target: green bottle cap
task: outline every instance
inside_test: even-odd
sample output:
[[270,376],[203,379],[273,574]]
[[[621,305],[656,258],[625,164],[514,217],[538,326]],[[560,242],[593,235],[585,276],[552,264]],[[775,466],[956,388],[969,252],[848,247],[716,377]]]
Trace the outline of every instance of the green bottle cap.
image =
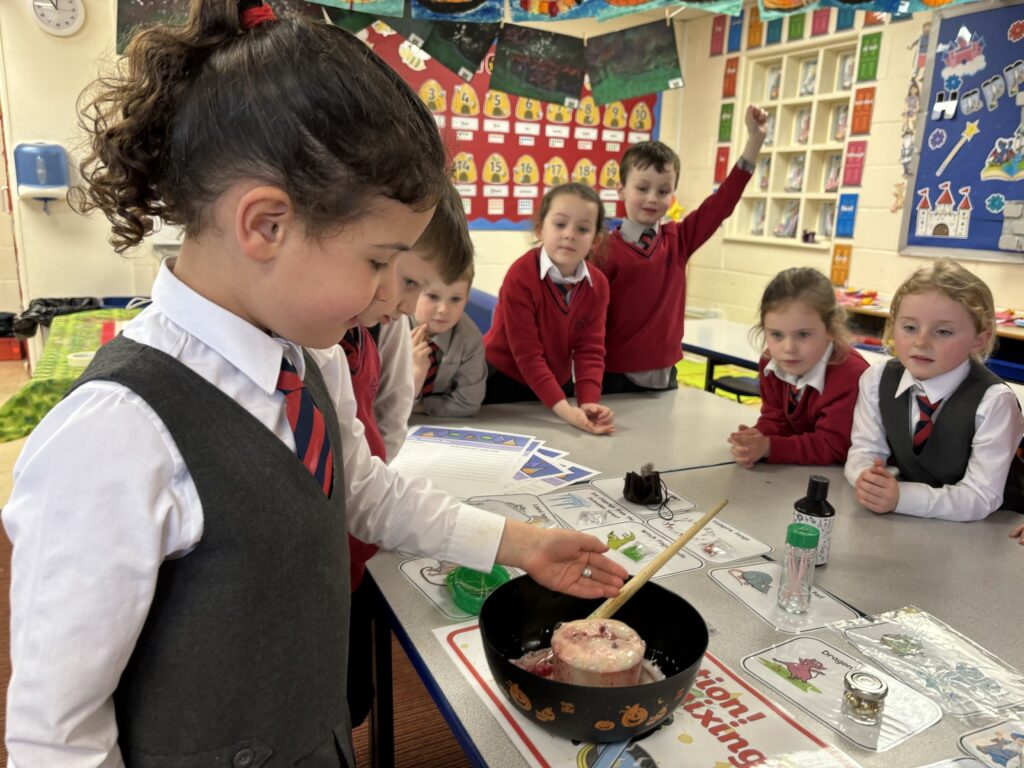
[[807,549],[816,549],[818,545],[820,532],[816,527],[803,523],[791,523],[787,528],[786,543],[795,547]]

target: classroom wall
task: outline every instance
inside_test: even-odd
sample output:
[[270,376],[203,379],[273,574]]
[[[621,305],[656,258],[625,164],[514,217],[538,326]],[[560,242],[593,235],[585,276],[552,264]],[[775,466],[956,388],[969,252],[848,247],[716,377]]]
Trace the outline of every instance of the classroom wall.
[[[493,294],[497,293],[508,267],[527,250],[534,246],[533,232],[521,231],[491,231],[473,230],[472,237],[476,250],[476,273],[475,286]],[[664,18],[662,10],[645,13],[635,14],[600,23],[592,20],[584,20],[543,25],[539,24],[528,25],[578,37],[593,36],[647,23]],[[680,116],[682,112],[685,93],[691,83],[691,75],[685,67],[682,72],[686,87],[662,93],[661,119],[658,130],[660,138],[675,147],[679,142]],[[704,16],[703,12],[687,10],[672,20],[678,47],[682,54],[688,19],[695,15]],[[699,68],[694,68],[693,73],[700,72]]]
[[[1,2],[0,15],[0,94],[9,162],[16,143],[41,140],[64,143],[72,151],[78,144],[75,103],[80,90],[93,78],[100,64],[113,56],[114,2],[90,2],[87,22],[78,34],[62,40],[37,29],[29,14],[28,3]],[[5,231],[0,231],[0,309],[17,309],[18,294],[14,276],[19,275],[25,301],[37,296],[147,294],[157,265],[148,248],[128,258],[115,255],[107,242],[108,226],[102,216],[80,217],[62,203],[51,205],[51,215],[44,214],[39,204],[15,200],[13,226],[21,263],[16,265]],[[907,48],[920,33],[921,18],[885,26],[872,133],[870,137],[849,284],[891,293],[905,275],[922,261],[896,255],[900,215],[889,213],[893,184],[901,179],[898,162],[898,122],[912,62]],[[678,195],[685,209],[692,209],[711,191],[724,56],[708,58],[712,15],[689,11],[674,22],[686,88],[663,94],[660,137],[681,154],[682,166]],[[718,307],[730,318],[749,322],[764,284],[777,270],[794,265],[811,265],[829,271],[829,255],[781,246],[760,246],[724,241],[720,232],[700,250],[690,266],[689,304],[693,307]],[[496,293],[507,267],[532,244],[528,232],[473,232],[478,257],[477,287]],[[999,305],[1024,307],[1024,280],[1017,266],[975,261],[970,265],[992,286]],[[584,21],[543,26],[570,35],[594,35],[654,20],[659,14],[638,14],[602,24]]]
[[[103,62],[112,60],[114,44],[114,1],[88,2],[88,17],[81,31],[67,39],[50,36],[37,27],[29,15],[28,2],[0,2],[0,102],[7,117],[6,132],[9,159],[15,143],[40,140],[63,143],[72,153],[81,140],[76,127],[76,100],[82,88],[90,82]],[[66,203],[51,205],[51,215],[44,215],[39,204],[15,201],[14,230],[22,260],[20,276],[26,299],[38,296],[147,294],[158,264],[147,246],[130,258],[115,255],[107,242],[108,224],[101,216],[81,217],[71,212]],[[477,286],[496,293],[508,266],[532,245],[529,232],[474,232],[478,256]],[[665,17],[659,11],[651,14],[636,14],[600,24],[591,20],[534,26],[576,36],[601,34]],[[0,311],[18,303],[13,256],[7,259],[0,230]],[[663,97],[661,136],[674,137],[682,98],[678,90]],[[687,11],[672,22],[679,38],[685,25],[680,20],[698,12]]]
[[[78,33],[65,39],[53,36],[40,29],[31,18],[29,2],[0,2],[0,63],[5,135],[12,176],[14,147],[20,142],[41,141],[61,143],[73,154],[81,139],[77,129],[76,102],[79,93],[95,76],[102,61],[112,60],[114,41],[114,2],[88,2],[86,22]],[[109,230],[106,220],[100,215],[85,217],[73,213],[65,202],[51,203],[47,215],[38,202],[14,200],[14,233],[20,257],[20,277],[24,301],[36,297],[128,295],[148,292],[157,264],[146,251],[128,258],[115,254],[107,242]],[[0,295],[3,310],[14,297],[5,290]],[[0,251],[0,281],[8,271]],[[72,182],[78,179],[72,167]]]
[[[878,290],[890,296],[909,273],[930,260],[897,255],[902,212],[889,212],[893,201],[893,185],[903,179],[899,158],[899,122],[912,69],[912,46],[918,38],[927,14],[919,14],[909,20],[869,28],[883,33],[872,128],[868,141],[865,165],[857,215],[849,280],[850,287]],[[752,323],[763,286],[779,270],[793,266],[811,266],[830,274],[831,253],[781,246],[724,241],[721,231],[690,261],[688,304],[691,308],[719,307],[728,319]],[[725,55],[708,59],[712,20],[709,14],[686,22],[683,51],[684,73],[689,73],[682,100],[687,117],[680,125],[681,176],[678,195],[688,211],[698,204],[711,191]],[[965,260],[965,265],[984,279],[993,290],[997,307],[1024,307],[1024,268],[1011,264]],[[730,155],[734,159],[746,136],[741,123],[738,131],[734,127],[734,148]],[[784,50],[785,44],[772,46],[771,50]]]

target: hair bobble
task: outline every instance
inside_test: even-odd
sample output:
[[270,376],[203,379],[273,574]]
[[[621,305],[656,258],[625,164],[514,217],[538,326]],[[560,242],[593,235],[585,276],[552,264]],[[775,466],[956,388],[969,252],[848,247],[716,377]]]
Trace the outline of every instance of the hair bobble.
[[258,4],[242,9],[240,15],[240,21],[241,27],[245,30],[250,30],[263,24],[269,22],[276,21],[277,17],[271,6],[260,1]]

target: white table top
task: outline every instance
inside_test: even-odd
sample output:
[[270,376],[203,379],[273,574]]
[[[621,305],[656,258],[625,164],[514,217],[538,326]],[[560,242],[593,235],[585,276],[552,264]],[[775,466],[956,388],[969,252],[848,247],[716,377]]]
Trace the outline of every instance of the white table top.
[[[729,465],[674,472],[665,478],[670,488],[689,497],[705,509],[724,496],[731,500],[721,519],[779,548],[792,512],[792,503],[803,495],[812,470],[832,479],[830,497],[837,510],[830,563],[818,573],[817,583],[865,612],[881,612],[912,604],[935,615],[1019,669],[1024,667],[1024,646],[1019,641],[1021,547],[1007,537],[1010,527],[1021,518],[1013,513],[998,513],[979,523],[962,524],[909,518],[895,515],[876,516],[856,506],[838,467],[824,468],[759,466],[752,471]],[[487,766],[517,767],[527,764],[447,656],[431,630],[451,624],[398,573],[399,557],[382,552],[371,561],[371,570],[401,627],[397,630],[417,664],[427,672],[426,684],[435,696],[443,696]],[[713,629],[710,652],[775,702],[783,702],[744,672],[739,661],[747,655],[795,636],[775,631],[712,581],[707,567],[659,581],[682,595],[699,609]],[[876,753],[858,749],[787,702],[783,706],[806,728],[869,768],[909,768],[958,755],[956,738],[973,727],[950,716],[891,751]],[[853,654],[858,654],[831,631],[810,633]]]
[[601,401],[615,412],[616,433],[609,437],[591,435],[568,425],[539,403],[518,403],[484,406],[476,418],[468,419],[445,419],[417,414],[412,418],[412,424],[471,425],[478,428],[532,435],[547,441],[548,446],[569,452],[569,459],[604,473],[624,473],[631,470],[637,471],[644,462],[652,462],[659,471],[733,461],[726,438],[741,423],[751,423],[757,418],[758,410],[694,388],[682,387],[677,390],[605,396]]

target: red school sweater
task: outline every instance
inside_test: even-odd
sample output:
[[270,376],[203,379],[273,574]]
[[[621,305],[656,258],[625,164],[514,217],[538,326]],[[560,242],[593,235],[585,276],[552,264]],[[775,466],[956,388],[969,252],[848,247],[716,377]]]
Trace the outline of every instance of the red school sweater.
[[557,287],[548,279],[541,279],[539,273],[540,248],[535,248],[521,257],[509,268],[499,292],[491,328],[484,338],[486,361],[505,375],[529,386],[543,403],[550,408],[565,397],[561,387],[569,381],[575,371],[575,394],[579,404],[599,402],[604,369],[606,312],[609,298],[608,281],[600,270],[588,263],[592,283],[585,280],[573,285],[568,305]]
[[[353,351],[345,350],[351,376],[353,391],[357,407],[357,416],[364,427],[366,441],[372,455],[386,462],[387,458],[384,442],[374,415],[373,404],[378,392],[380,383],[380,356],[373,338],[365,327],[359,325],[359,346]],[[360,584],[365,572],[366,563],[379,550],[378,546],[363,541],[349,534],[351,589],[353,593]]]
[[826,369],[824,391],[820,393],[812,387],[806,387],[794,412],[788,413],[789,384],[773,374],[765,375],[768,358],[761,358],[759,379],[762,402],[761,414],[755,427],[770,438],[770,449],[766,461],[770,463],[783,463],[807,465],[821,465],[845,462],[851,442],[851,429],[861,374],[870,366],[855,349],[850,349],[843,361],[829,364]]
[[624,373],[666,368],[675,364],[681,357],[686,294],[686,265],[691,255],[712,236],[723,221],[731,215],[751,175],[735,166],[720,188],[681,221],[660,225],[656,238],[646,250],[623,239],[621,230],[615,230],[609,238],[603,259],[598,262],[608,279],[611,290],[607,321],[605,366],[609,372]]

